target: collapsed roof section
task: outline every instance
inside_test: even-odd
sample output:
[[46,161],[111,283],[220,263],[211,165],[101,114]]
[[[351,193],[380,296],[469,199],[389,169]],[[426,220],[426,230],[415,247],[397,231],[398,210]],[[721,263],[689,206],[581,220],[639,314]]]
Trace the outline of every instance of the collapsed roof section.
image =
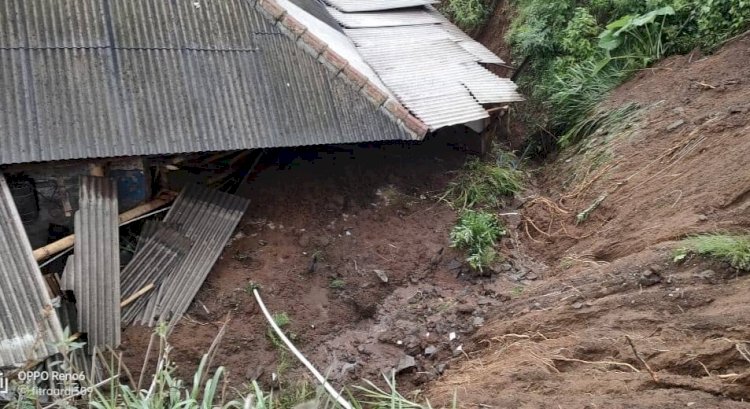
[[[431,130],[483,119],[489,116],[485,105],[522,101],[523,97],[517,92],[517,87],[510,79],[498,77],[481,64],[503,64],[503,60],[460,30],[430,5],[431,0],[324,0],[328,6],[322,5],[344,30],[344,34],[354,45],[358,59],[364,61],[375,73],[389,95],[393,96]],[[324,27],[319,27],[313,23],[307,29],[324,38],[337,37]],[[275,0],[298,19],[293,7],[288,6],[289,0]],[[340,53],[348,62],[353,52],[347,49]],[[344,43],[340,38],[335,42]]]

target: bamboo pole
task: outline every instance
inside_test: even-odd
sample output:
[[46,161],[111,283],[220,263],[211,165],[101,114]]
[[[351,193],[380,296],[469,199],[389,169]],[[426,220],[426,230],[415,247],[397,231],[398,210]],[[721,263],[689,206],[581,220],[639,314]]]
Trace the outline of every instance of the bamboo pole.
[[[173,201],[176,196],[176,192],[167,191],[161,193],[159,197],[154,200],[127,211],[119,215],[119,222],[122,224],[166,205]],[[65,250],[73,246],[75,242],[75,235],[72,234],[47,245],[32,251],[36,261],[42,261],[50,257],[55,254]]]
[[153,289],[154,289],[155,285],[151,283],[139,290],[135,293],[121,302],[120,307],[123,308],[128,305],[130,304],[145,294]]

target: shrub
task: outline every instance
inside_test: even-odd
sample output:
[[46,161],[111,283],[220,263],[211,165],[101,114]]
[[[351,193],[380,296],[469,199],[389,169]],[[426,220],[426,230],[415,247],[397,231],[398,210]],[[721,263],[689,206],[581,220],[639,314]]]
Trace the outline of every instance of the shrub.
[[449,186],[444,196],[450,199],[454,206],[461,209],[465,209],[477,206],[496,206],[500,204],[503,196],[510,196],[520,191],[523,186],[521,172],[506,165],[502,166],[472,158],[467,162],[463,171]]
[[700,44],[707,48],[711,48],[723,41],[747,29],[750,25],[750,2],[745,0],[696,0],[697,16],[696,22],[697,28],[697,36]]
[[676,250],[675,261],[681,261],[691,253],[697,254],[710,257],[727,262],[733,267],[740,270],[750,271],[750,235],[736,235],[711,234],[692,237],[681,241],[681,247]]
[[480,211],[468,210],[464,210],[461,214],[457,224],[453,229],[450,234],[451,247],[455,247],[464,250],[468,253],[467,261],[472,268],[481,271],[496,259],[497,254],[494,248],[496,241],[507,232],[494,214]]
[[750,2],[744,0],[514,0],[516,14],[506,36],[515,60],[529,59],[525,71],[518,79],[520,89],[528,96],[527,106],[537,110],[541,106],[546,112],[526,116],[530,129],[544,128],[560,134],[565,132],[578,121],[590,115],[596,104],[605,98],[608,92],[628,77],[633,70],[642,68],[671,53],[686,52],[698,45],[709,51],[718,44],[750,27]]
[[442,9],[451,19],[455,23],[463,29],[472,29],[480,27],[484,25],[489,17],[492,10],[486,0],[447,0]]

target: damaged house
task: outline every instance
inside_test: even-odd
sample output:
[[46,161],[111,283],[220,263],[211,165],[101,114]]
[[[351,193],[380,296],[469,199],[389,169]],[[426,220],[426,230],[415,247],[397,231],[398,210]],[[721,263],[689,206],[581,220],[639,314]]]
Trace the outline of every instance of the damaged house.
[[[441,128],[464,125],[481,132],[494,109],[522,99],[511,80],[494,75],[487,67],[504,62],[447,21],[427,0],[106,0],[4,0],[0,6],[0,189],[0,368],[15,367],[56,354],[65,327],[86,341],[89,355],[99,348],[118,346],[123,325],[154,325],[161,320],[174,326],[188,307],[247,208],[247,200],[214,188],[216,183],[174,183],[169,173],[179,174],[184,163],[222,161],[210,182],[240,171],[260,148],[420,139]],[[162,221],[146,223],[131,260],[120,259],[120,225],[158,212],[166,214]]]

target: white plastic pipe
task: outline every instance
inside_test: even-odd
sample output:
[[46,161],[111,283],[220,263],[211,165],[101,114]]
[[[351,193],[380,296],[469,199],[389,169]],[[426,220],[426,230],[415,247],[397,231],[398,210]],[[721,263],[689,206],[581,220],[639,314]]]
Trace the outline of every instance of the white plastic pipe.
[[257,289],[253,289],[253,293],[266,319],[278,336],[290,350],[307,368],[313,375],[324,387],[329,394],[345,409],[352,409],[351,405],[333,386],[329,384],[319,371],[309,362],[284,334],[271,315],[263,302]]

